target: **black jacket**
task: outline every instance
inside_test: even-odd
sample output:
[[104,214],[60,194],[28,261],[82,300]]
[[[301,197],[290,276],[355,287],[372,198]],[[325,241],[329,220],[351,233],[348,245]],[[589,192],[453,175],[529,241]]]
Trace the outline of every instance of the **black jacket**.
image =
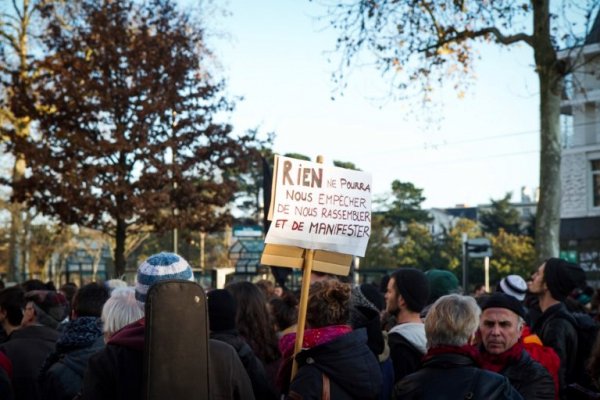
[[212,339],[221,341],[227,343],[235,349],[251,381],[254,393],[256,399],[261,399],[268,400],[277,398],[274,391],[269,384],[264,367],[262,363],[249,346],[236,330],[211,332],[210,337]]
[[15,398],[21,400],[36,400],[40,399],[40,389],[38,383],[38,376],[46,358],[55,348],[55,344],[59,337],[59,332],[52,328],[41,325],[30,325],[12,332],[7,341],[0,345],[0,351],[4,352],[12,362],[13,366],[13,380],[12,380]]
[[[102,351],[91,357],[84,378],[81,400],[142,400],[143,372],[143,352],[138,350],[119,345],[108,344]],[[221,341],[209,340],[210,377],[211,399],[218,400],[231,400],[254,399],[251,383],[234,349]]]
[[472,359],[465,355],[450,353],[433,356],[424,362],[422,369],[405,377],[395,386],[393,399],[441,400],[480,399],[484,400],[504,399],[509,400],[522,399],[521,395],[513,388],[506,377],[495,373],[478,368]]
[[541,399],[553,400],[555,396],[554,382],[548,371],[540,364],[531,358],[527,351],[523,350],[521,358],[517,363],[511,364],[504,368],[500,373],[507,378],[516,390],[522,395],[525,400]]
[[299,366],[298,373],[291,383],[288,398],[292,399],[301,398],[305,400],[310,399],[321,399],[323,390],[323,374],[328,376],[330,383],[330,398],[335,400],[354,399],[376,399],[382,387],[382,376],[378,361],[367,345],[367,336],[365,328],[360,328],[342,336],[330,342],[302,351],[296,356]]
[[390,358],[392,359],[394,370],[394,382],[398,382],[407,375],[417,371],[421,366],[424,353],[419,350],[407,339],[399,333],[390,333],[388,336],[388,341],[390,349]]
[[559,378],[559,384],[561,392],[561,397],[565,397],[563,393],[567,384],[575,381],[575,365],[577,350],[577,333],[571,321],[572,317],[563,302],[547,308],[536,321],[532,328],[532,332],[538,335],[545,346],[553,347],[560,359]]

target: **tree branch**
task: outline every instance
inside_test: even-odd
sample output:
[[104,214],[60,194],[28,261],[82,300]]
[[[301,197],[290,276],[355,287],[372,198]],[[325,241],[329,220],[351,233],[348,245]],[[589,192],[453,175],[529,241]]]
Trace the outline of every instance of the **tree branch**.
[[493,27],[490,27],[475,31],[466,30],[466,31],[457,32],[438,41],[433,45],[420,50],[425,51],[436,49],[446,44],[454,42],[461,42],[468,39],[474,39],[490,35],[494,36],[497,42],[505,45],[509,45],[521,41],[526,43],[531,46],[533,46],[533,37],[524,33],[520,33],[506,36],[500,32],[499,28]]

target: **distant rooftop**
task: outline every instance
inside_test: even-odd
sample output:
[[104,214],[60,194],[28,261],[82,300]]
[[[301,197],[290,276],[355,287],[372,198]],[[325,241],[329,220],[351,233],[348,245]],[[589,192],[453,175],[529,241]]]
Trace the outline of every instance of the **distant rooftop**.
[[589,44],[600,43],[600,10],[597,15],[591,30],[590,31],[586,38],[585,43],[587,45]]

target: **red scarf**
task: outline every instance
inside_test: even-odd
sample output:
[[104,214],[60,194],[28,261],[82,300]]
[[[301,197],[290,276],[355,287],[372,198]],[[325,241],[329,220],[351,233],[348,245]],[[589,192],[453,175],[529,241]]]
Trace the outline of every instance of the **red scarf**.
[[430,359],[435,356],[449,353],[456,354],[460,354],[466,356],[470,358],[478,365],[480,365],[480,354],[478,350],[475,346],[470,345],[456,346],[442,345],[429,349],[423,359],[424,362]]
[[485,350],[481,352],[481,367],[484,369],[499,373],[501,371],[510,364],[517,362],[521,359],[524,347],[520,339],[516,344],[509,349],[502,353],[498,354],[492,354],[485,351]]
[[[339,337],[352,331],[351,327],[347,325],[333,325],[324,327],[311,329],[306,329],[304,333],[302,349],[308,349],[331,341]],[[296,338],[296,332],[290,333],[282,337],[279,342],[279,348],[284,359],[293,355]]]

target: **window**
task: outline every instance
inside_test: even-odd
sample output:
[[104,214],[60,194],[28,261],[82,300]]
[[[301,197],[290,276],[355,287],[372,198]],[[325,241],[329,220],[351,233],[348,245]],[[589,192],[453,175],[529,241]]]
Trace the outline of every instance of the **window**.
[[591,161],[592,183],[592,195],[593,207],[600,207],[600,159]]

